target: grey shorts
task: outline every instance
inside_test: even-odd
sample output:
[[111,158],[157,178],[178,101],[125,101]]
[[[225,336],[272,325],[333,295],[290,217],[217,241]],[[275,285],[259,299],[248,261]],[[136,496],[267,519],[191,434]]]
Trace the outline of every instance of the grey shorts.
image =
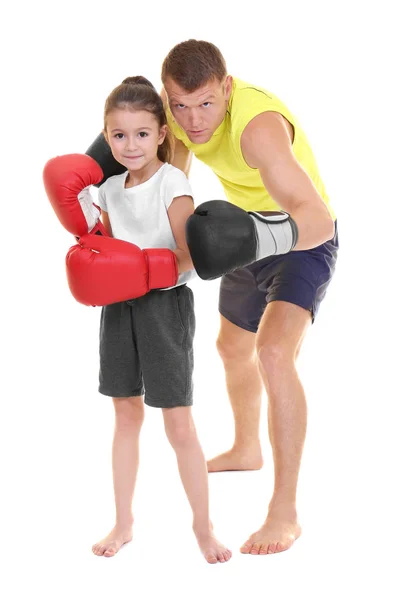
[[115,397],[127,397],[145,395],[144,402],[150,406],[164,408],[192,405],[193,380],[193,342],[195,331],[194,299],[192,290],[184,285],[164,291],[153,290],[144,296],[130,301],[112,304],[102,307],[100,329],[100,359],[99,392],[104,395]]

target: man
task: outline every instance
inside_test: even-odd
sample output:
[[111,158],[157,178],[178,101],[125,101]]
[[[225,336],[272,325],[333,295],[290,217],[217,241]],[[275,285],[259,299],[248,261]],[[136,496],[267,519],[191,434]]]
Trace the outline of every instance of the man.
[[274,490],[263,526],[241,546],[241,553],[266,554],[287,550],[299,536],[301,529],[297,519],[296,494],[299,471],[306,431],[306,402],[304,392],[296,371],[295,363],[306,332],[317,311],[334,271],[338,246],[335,218],[312,152],[305,135],[296,119],[279,99],[265,90],[228,76],[225,62],[218,48],[209,42],[189,40],[174,46],[162,64],[163,98],[170,128],[175,138],[174,164],[188,175],[192,153],[211,168],[221,181],[228,200],[246,211],[266,212],[283,210],[289,214],[298,227],[298,242],[292,252],[263,259],[222,277],[219,302],[221,323],[217,346],[224,364],[227,387],[235,419],[235,442],[233,448],[208,462],[208,471],[260,469],[263,464],[259,436],[260,403],[263,383],[268,395],[268,423],[274,463]]

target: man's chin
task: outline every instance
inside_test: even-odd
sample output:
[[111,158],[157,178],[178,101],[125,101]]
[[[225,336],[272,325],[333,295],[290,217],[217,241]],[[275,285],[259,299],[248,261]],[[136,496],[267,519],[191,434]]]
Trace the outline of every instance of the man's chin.
[[210,140],[212,136],[211,133],[204,132],[203,134],[199,134],[193,135],[189,133],[187,135],[190,141],[194,144],[202,144],[206,143]]

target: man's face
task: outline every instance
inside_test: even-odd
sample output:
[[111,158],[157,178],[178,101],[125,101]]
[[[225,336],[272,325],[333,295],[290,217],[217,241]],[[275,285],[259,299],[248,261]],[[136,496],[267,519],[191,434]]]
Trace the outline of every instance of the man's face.
[[227,105],[232,91],[232,78],[228,75],[222,83],[216,79],[208,82],[193,92],[187,92],[170,78],[166,82],[164,87],[167,95],[169,106],[175,120],[185,132],[192,143],[197,144],[202,144],[208,142],[225,117],[227,109]]

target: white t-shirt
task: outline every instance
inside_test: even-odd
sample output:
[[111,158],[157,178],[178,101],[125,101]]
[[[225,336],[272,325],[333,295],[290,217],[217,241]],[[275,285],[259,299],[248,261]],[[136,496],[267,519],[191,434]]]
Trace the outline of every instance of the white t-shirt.
[[[193,197],[192,190],[186,175],[179,169],[165,162],[156,173],[147,181],[130,188],[125,188],[125,181],[128,175],[127,171],[120,175],[110,177],[99,189],[98,203],[102,210],[108,213],[112,231],[113,237],[133,243],[142,249],[151,248],[167,248],[174,250],[177,246],[172,231],[167,211],[174,198],[185,195]],[[175,287],[183,284],[195,276],[195,269],[180,274],[178,281]]]

